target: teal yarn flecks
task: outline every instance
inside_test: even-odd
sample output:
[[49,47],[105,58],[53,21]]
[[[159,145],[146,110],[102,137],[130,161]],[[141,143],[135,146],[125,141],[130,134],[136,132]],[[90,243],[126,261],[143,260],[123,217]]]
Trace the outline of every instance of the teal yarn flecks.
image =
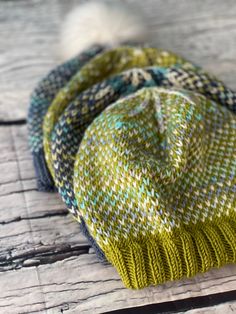
[[[116,249],[108,250],[105,244],[104,236],[108,239],[112,226],[104,229],[99,227],[95,230],[100,217],[99,211],[103,211],[104,205],[109,203],[111,209],[117,206],[117,198],[113,194],[112,185],[110,192],[101,200],[96,183],[85,191],[79,175],[80,164],[83,169],[81,177],[86,184],[85,180],[91,181],[89,164],[93,157],[92,146],[95,152],[97,144],[106,147],[106,133],[100,138],[100,134],[95,134],[84,142],[84,138],[88,129],[107,110],[111,110],[117,106],[117,102],[125,103],[129,97],[136,99],[137,92],[150,95],[141,105],[134,108],[132,114],[137,117],[145,110],[153,94],[145,91],[160,87],[168,91],[180,89],[180,98],[189,97],[190,92],[193,102],[199,107],[202,103],[198,98],[212,102],[212,107],[222,106],[236,113],[236,94],[228,88],[219,80],[198,67],[173,54],[153,48],[131,47],[125,46],[103,52],[104,47],[93,48],[53,70],[47,77],[43,79],[32,95],[28,118],[30,146],[32,151],[40,190],[52,190],[57,189],[69,211],[80,224],[83,231],[98,255],[103,260],[107,259],[117,267],[117,262],[120,258],[127,266],[126,272],[129,266],[119,243],[110,243]],[[118,144],[119,132],[130,134],[136,131],[138,124],[132,120],[126,125],[123,120],[118,118],[115,124],[111,117],[111,128],[114,133],[113,144],[114,161],[119,153],[129,156],[129,147],[121,152]],[[174,103],[168,96],[164,103],[158,107],[155,116],[159,124],[160,130],[165,131],[165,120],[170,121],[167,109],[163,119],[162,110],[162,105],[166,108]],[[151,281],[145,280],[135,283],[130,279],[131,274],[124,275],[118,266],[119,272],[126,285],[133,288],[138,288],[149,285]],[[155,239],[150,247],[139,250],[140,242],[136,247],[130,254],[138,253],[142,260],[151,251],[157,257],[159,253],[154,248],[157,243]],[[155,194],[158,199],[162,192],[149,191],[144,188],[150,184],[151,179],[145,177],[139,191],[142,195],[147,193],[147,198]],[[130,190],[128,188],[122,201],[118,205],[124,212],[124,216],[120,217],[121,226],[132,211],[129,207],[123,208],[124,199],[129,197]],[[164,151],[168,150],[168,140],[161,136],[160,149]],[[94,164],[99,172],[107,156],[100,157]],[[145,131],[141,136],[142,140],[147,141],[147,154],[149,146],[153,144],[148,142],[150,133]],[[190,107],[186,112],[185,121],[191,122],[193,112]],[[177,170],[175,174],[169,166],[166,173],[174,177],[180,175]],[[194,115],[195,123],[202,121],[202,112]],[[175,156],[169,160],[171,167],[180,158]],[[105,176],[109,171],[109,167],[114,167],[112,163],[103,169]],[[129,165],[125,164],[121,171],[125,173],[129,172]],[[155,280],[151,283],[164,282],[165,274],[161,278]],[[187,238],[192,236],[184,228],[183,233]],[[83,154],[78,155],[82,140],[83,146]],[[181,154],[180,163],[180,169],[185,160]],[[127,182],[120,182],[122,186],[132,179],[128,175]],[[139,146],[134,137],[131,144]],[[196,235],[202,236],[200,231],[196,229]],[[212,110],[212,121],[216,111]],[[160,268],[160,272],[165,273],[164,268]],[[125,242],[125,247],[129,252],[129,248]],[[87,200],[91,201],[88,209]],[[104,224],[109,219],[104,217]],[[136,265],[142,268],[142,263]],[[101,127],[98,132],[103,132]],[[139,165],[138,158],[135,162]],[[52,121],[49,115],[53,115]],[[217,133],[217,127],[213,131]],[[229,228],[226,222],[225,228]],[[177,277],[181,277],[180,271]],[[129,278],[125,282],[124,277]],[[109,63],[110,57],[113,62]],[[175,209],[178,205],[174,204]]]
[[80,69],[87,62],[96,55],[105,49],[105,47],[98,46],[94,46],[83,53],[68,61],[60,65],[48,73],[37,85],[30,98],[30,103],[27,120],[28,124],[29,144],[33,159],[37,181],[37,186],[40,191],[54,191],[54,183],[52,179],[46,163],[43,148],[43,121],[48,109],[57,93],[61,90]]

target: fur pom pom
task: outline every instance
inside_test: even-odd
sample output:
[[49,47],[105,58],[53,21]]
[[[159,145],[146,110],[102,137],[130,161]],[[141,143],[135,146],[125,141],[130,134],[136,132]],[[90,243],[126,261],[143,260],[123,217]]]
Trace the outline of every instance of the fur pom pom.
[[66,18],[62,26],[61,34],[60,53],[63,59],[66,60],[72,57],[95,44],[103,44],[113,46],[119,45],[119,43],[132,41],[135,42],[142,42],[147,34],[145,26],[142,18],[136,14],[132,14],[126,6],[122,8],[112,3],[97,2],[91,2],[85,3],[75,8]]

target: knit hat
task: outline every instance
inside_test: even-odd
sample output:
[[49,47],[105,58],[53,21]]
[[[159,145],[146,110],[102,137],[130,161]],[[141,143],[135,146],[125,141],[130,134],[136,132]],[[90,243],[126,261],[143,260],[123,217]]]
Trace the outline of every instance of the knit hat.
[[[55,175],[51,166],[51,154],[46,151],[47,165],[45,161],[44,151],[42,148],[42,123],[45,118],[44,140],[47,146],[48,138],[52,136],[47,134],[47,116],[52,121],[51,130],[53,130],[58,118],[63,111],[60,95],[65,91],[65,100],[68,101],[70,93],[69,89],[72,84],[80,74],[80,68],[82,68],[82,77],[85,76],[87,80],[85,84],[79,84],[81,93],[85,89],[89,87],[98,80],[97,76],[96,63],[83,68],[82,66],[90,59],[105,48],[95,46],[77,57],[63,64],[51,72],[47,77],[42,80],[31,97],[31,102],[28,119],[29,124],[30,144],[33,155],[34,164],[36,171],[38,185],[38,189],[42,191],[53,191]],[[60,193],[69,209],[80,223],[80,227],[101,260],[105,260],[105,256],[89,233],[85,224],[83,218],[79,217],[73,191],[69,182],[74,178],[67,173],[66,180],[69,176],[68,182],[64,180],[65,184],[66,190],[60,189]],[[163,65],[183,63],[187,66],[192,67],[189,63],[183,59],[171,53],[156,49],[154,56],[160,56],[158,62]],[[117,66],[122,68],[123,61],[122,57],[127,55],[126,51],[116,55],[116,49],[113,56],[117,58],[121,57],[120,66],[118,61],[113,69],[106,69],[112,73],[119,72]],[[134,48],[130,45],[128,48],[134,55],[138,52],[140,48]],[[134,60],[129,64],[124,65],[124,68],[130,68]],[[149,63],[145,58],[149,58],[148,53],[144,57],[144,62]],[[58,108],[59,114],[53,119],[55,113]],[[104,74],[102,71],[100,71],[101,78]],[[51,174],[47,169],[51,167]],[[81,127],[81,132],[86,129]],[[52,105],[56,103],[56,108]],[[88,121],[92,122],[91,117]],[[101,58],[98,62],[104,60]],[[73,97],[69,100],[73,101]],[[57,189],[60,185],[56,185]],[[46,118],[45,117],[47,111],[48,111]]]
[[[39,178],[39,190],[53,190],[54,182],[69,210],[80,223],[82,230],[95,249],[98,256],[113,263],[128,287],[138,288],[157,283],[193,275],[197,272],[235,260],[235,217],[229,213],[222,215],[223,228],[215,227],[215,215],[219,215],[217,201],[212,202],[215,192],[218,201],[219,190],[210,189],[207,195],[207,188],[196,185],[188,184],[189,193],[196,192],[196,197],[188,200],[181,191],[190,180],[192,172],[186,173],[188,168],[194,171],[200,156],[206,155],[196,143],[203,138],[198,134],[197,123],[211,120],[215,127],[210,136],[205,129],[207,140],[213,139],[219,123],[214,119],[215,110],[211,111],[212,117],[204,111],[208,103],[217,107],[221,104],[236,113],[236,94],[225,87],[221,82],[198,67],[176,55],[156,48],[124,46],[101,53],[105,48],[97,46],[60,66],[45,78],[36,89],[32,97],[29,118],[30,141]],[[212,240],[218,239],[222,240],[223,251],[230,247],[226,258],[214,251],[207,253]],[[115,185],[111,183],[110,189],[100,184],[96,171],[101,171],[104,165],[115,169],[106,169],[100,179],[107,183],[106,176],[114,175]],[[202,193],[210,198],[207,204],[209,208],[202,211],[195,206]],[[92,38],[81,43],[80,34],[73,41],[77,41],[72,50],[70,44],[70,54],[84,48]],[[86,140],[90,130],[95,129],[100,118],[105,125],[104,131],[98,124],[98,142],[94,136]],[[187,110],[169,112],[168,106],[174,104],[171,108],[181,107],[178,98],[186,100]],[[184,88],[204,94],[209,100],[200,95],[185,91],[170,90],[170,86]],[[213,151],[212,156],[200,164],[213,163],[211,170],[215,170],[214,164],[216,159]],[[128,133],[125,125],[118,119],[127,116],[132,118],[128,122]],[[117,113],[115,107],[128,103],[126,110]],[[207,224],[206,232],[199,227],[199,221],[205,219]],[[197,260],[197,266],[192,266],[194,258],[188,255],[191,249]],[[132,37],[136,37],[139,28],[137,23],[132,31]],[[233,172],[229,173],[233,188],[235,189]],[[212,206],[214,215],[204,218]],[[200,268],[198,264],[206,254],[207,257]],[[112,37],[112,42],[117,44],[122,40]],[[112,112],[108,121],[104,118],[107,112]],[[109,152],[108,156],[103,156],[102,147]],[[179,146],[173,141],[174,136],[179,138]],[[154,88],[150,86],[164,86],[167,90]],[[203,113],[195,114],[203,104]],[[181,232],[183,236],[178,239],[172,238]],[[110,41],[93,41],[107,45]],[[124,32],[121,37],[127,39],[131,38]],[[231,224],[227,225],[229,216],[233,217]],[[147,109],[148,113],[146,118],[141,114]],[[140,121],[133,121],[133,116],[138,118],[142,117]],[[160,143],[159,154],[155,141]],[[78,153],[75,171],[74,166],[77,151]],[[129,150],[127,143],[136,148]],[[152,165],[159,171],[152,172]],[[219,181],[216,173],[214,184]],[[100,141],[102,148],[95,147]],[[226,142],[230,153],[231,144]],[[173,258],[174,262],[170,265],[169,258]],[[160,99],[166,101],[165,107]],[[222,158],[220,147],[218,155]],[[119,142],[119,136],[125,140]],[[148,123],[143,127],[144,120]],[[205,172],[211,172],[203,167]],[[117,190],[120,182],[121,189]],[[102,112],[108,105],[108,109]]]
[[[39,83],[32,94],[30,104],[28,116],[29,143],[33,158],[37,181],[38,189],[42,191],[50,191],[54,190],[54,184],[44,158],[43,145],[43,120],[49,107],[59,91],[64,87],[81,68],[82,66],[96,55],[104,51],[105,47],[99,46],[94,46],[81,54],[57,67],[53,70],[45,77]],[[215,98],[219,102],[233,110],[236,111],[235,107],[236,99],[235,93],[226,88],[222,83],[212,76],[210,76],[198,67],[191,65],[186,60],[185,67],[193,68],[197,69],[198,75],[192,70],[188,69],[188,71],[181,69],[181,67],[169,70],[167,69],[165,73],[163,68],[163,75],[169,76],[166,79],[174,86],[183,86],[183,82],[187,89],[196,90],[196,88],[205,94]]]
[[[157,67],[152,67],[144,69],[132,69],[120,74],[114,76],[97,84],[78,95],[62,114],[53,131],[51,139],[51,146],[53,165],[54,169],[53,178],[60,194],[68,209],[72,213],[76,220],[80,221],[80,217],[74,192],[73,183],[73,171],[75,156],[77,152],[84,133],[86,129],[96,116],[105,108],[116,100],[136,91],[141,88],[146,86],[162,86],[169,87],[174,86],[176,87],[181,86],[182,88],[189,87],[197,91],[201,91],[213,99],[217,98],[217,94],[211,92],[209,88],[211,82],[213,83],[209,76],[173,67],[168,69]],[[99,247],[90,239],[91,243],[100,258],[104,258]]]
[[195,68],[192,64],[180,57],[172,53],[155,48],[146,48],[123,46],[105,52],[92,59],[83,66],[80,71],[77,72],[65,87],[60,90],[51,104],[44,119],[43,127],[44,139],[44,151],[48,167],[52,175],[54,170],[53,168],[51,156],[51,137],[54,127],[60,116],[66,108],[74,99],[77,95],[91,86],[111,76],[119,73],[122,71],[136,67],[141,67],[156,65],[156,66],[169,67],[175,65],[181,65],[185,68]]
[[200,272],[204,272],[213,267],[218,267],[228,263],[236,262],[236,175],[236,164],[235,160],[236,146],[236,116],[225,108],[199,94],[183,90],[156,88],[144,88],[139,91],[110,105],[96,118],[86,130],[77,154],[74,171],[74,188],[79,210],[91,234],[104,252],[107,258],[116,268],[126,286],[130,288],[140,288],[186,277],[190,277]]
[[43,191],[50,191],[54,190],[54,185],[49,171],[48,171],[44,156],[43,147],[43,119],[52,101],[61,88],[65,86],[66,84],[81,67],[93,57],[100,52],[105,49],[105,47],[99,46],[94,46],[74,58],[60,65],[51,71],[39,83],[31,95],[30,104],[28,114],[28,121],[29,143],[33,158],[37,181],[38,190]]
[[[86,127],[92,122],[93,118],[112,102],[125,95],[133,92],[144,86],[179,86],[201,92],[218,101],[233,110],[235,107],[235,94],[229,90],[220,82],[213,77],[205,73],[200,68],[190,64],[186,61],[184,65],[178,64],[174,67],[166,68],[155,67],[144,70],[136,68],[111,78],[104,82],[100,83],[80,94],[68,104],[68,108],[61,117],[60,121],[54,131],[52,142],[52,157],[54,160],[54,167],[56,171],[52,180],[45,162],[42,146],[42,122],[47,110],[56,94],[70,79],[83,63],[97,53],[101,51],[102,47],[94,47],[78,57],[71,60],[52,71],[39,85],[33,94],[29,114],[29,119],[30,141],[33,152],[35,168],[39,175],[38,184],[40,189],[47,190],[52,189],[54,184],[53,181],[56,180],[56,185],[67,207],[74,216],[81,224],[81,228],[83,232],[89,240],[98,256],[101,260],[105,259],[103,252],[90,235],[83,218],[79,217],[79,213],[73,189],[73,168],[74,158]],[[169,55],[166,51],[163,55]]]
[[163,80],[162,69],[153,71],[155,72],[151,76],[152,69],[146,71],[141,69],[132,69],[122,73],[95,85],[81,93],[74,99],[63,113],[54,128],[51,138],[51,149],[54,172],[52,172],[53,178],[60,194],[68,209],[77,221],[81,223],[81,228],[84,234],[88,237],[91,244],[100,260],[106,260],[102,251],[90,235],[84,222],[79,213],[73,187],[73,171],[75,158],[80,142],[87,127],[101,111],[114,101],[145,86],[150,86],[161,85]]
[[[192,70],[204,75],[204,71],[182,58],[170,52],[155,48],[143,47],[145,48],[137,47],[122,46],[102,53],[85,64],[73,77],[66,86],[59,91],[49,108],[44,120],[43,129],[44,127],[44,149],[48,167],[53,176],[53,170],[51,147],[51,138],[52,132],[60,116],[67,107],[76,97],[80,93],[94,84],[122,71],[136,67],[142,68],[148,66],[159,66],[167,69],[172,66],[179,67],[185,70]],[[206,83],[207,87],[204,87],[204,81],[200,87],[203,90],[207,90],[211,95],[215,93],[218,95],[215,98],[221,99],[226,105],[232,107],[235,111],[235,102],[236,98],[234,93],[225,88],[222,83],[211,80],[210,86]],[[187,83],[192,85],[191,76]]]

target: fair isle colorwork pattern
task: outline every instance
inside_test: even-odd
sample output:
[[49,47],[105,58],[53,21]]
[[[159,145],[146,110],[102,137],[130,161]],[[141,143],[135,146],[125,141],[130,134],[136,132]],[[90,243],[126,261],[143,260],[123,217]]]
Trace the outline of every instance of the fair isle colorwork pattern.
[[[149,68],[135,68],[114,76],[95,85],[81,93],[70,104],[60,117],[52,133],[51,142],[51,148],[54,171],[53,178],[60,194],[68,209],[78,221],[80,220],[79,213],[73,189],[73,169],[75,157],[85,130],[97,115],[104,109],[118,99],[131,93],[135,92],[141,88],[150,86],[176,87],[187,88],[201,93],[213,100],[217,98],[222,105],[226,105],[224,100],[219,99],[214,91],[211,94],[211,86],[216,85],[216,81],[208,75],[204,74],[199,74],[193,71],[174,67],[167,69],[159,67],[151,67]],[[222,83],[220,84],[227,90]]]
[[71,79],[80,69],[83,65],[96,55],[106,48],[99,46],[94,46],[81,54],[55,68],[45,77],[41,80],[33,92],[30,99],[30,104],[28,114],[28,120],[29,144],[33,157],[34,165],[37,179],[38,189],[42,191],[50,191],[54,190],[54,185],[49,172],[44,158],[43,145],[43,121],[48,109],[56,95]]
[[[79,147],[80,142],[87,127],[102,110],[118,99],[124,96],[134,92],[143,87],[154,86],[163,86],[167,87],[176,86],[187,87],[207,95],[214,100],[217,95],[211,92],[211,86],[215,86],[215,80],[208,75],[204,74],[199,74],[195,72],[174,67],[167,69],[159,67],[151,67],[149,68],[135,68],[114,76],[95,85],[81,93],[70,104],[61,116],[52,133],[52,156],[54,171],[54,180],[60,194],[68,209],[72,214],[76,220],[80,221],[80,216],[73,188],[73,171],[75,156]],[[100,259],[106,259],[101,250],[94,241],[90,239],[92,245]],[[226,105],[223,98],[220,104]]]
[[236,262],[236,125],[236,116],[226,108],[200,94],[184,90],[175,90],[152,87],[143,89],[116,102],[105,109],[87,128],[76,157],[74,172],[74,189],[79,209],[92,236],[104,252],[107,258],[117,269],[126,287],[137,289],[191,276],[228,263]]
[[76,200],[73,189],[73,171],[76,154],[83,136],[86,129],[97,115],[104,109],[118,99],[124,96],[134,92],[143,87],[159,85],[164,82],[163,80],[162,69],[153,71],[153,76],[151,75],[152,69],[146,71],[141,69],[132,69],[94,85],[90,88],[79,94],[69,105],[60,117],[52,132],[51,141],[51,158],[53,162],[54,171],[52,172],[54,181],[62,198],[68,209],[72,214],[76,220],[80,221],[79,213]]
[[[222,83],[212,76],[210,76],[197,66],[192,64],[179,56],[172,53],[155,48],[147,48],[123,46],[103,53],[94,58],[83,66],[64,88],[61,89],[54,99],[45,117],[44,124],[44,148],[48,167],[52,175],[54,170],[52,161],[51,142],[52,132],[59,118],[68,105],[82,92],[94,84],[99,82],[123,71],[129,69],[136,67],[141,68],[148,66],[159,66],[167,69],[173,66],[177,69],[168,77],[169,81],[173,81],[175,86],[179,79],[181,83],[185,81],[186,88],[195,90],[198,83],[198,89],[209,95],[230,109],[236,112],[236,94],[225,87]],[[195,74],[195,71],[201,78],[201,82]]]
[[72,78],[66,86],[59,91],[49,108],[44,120],[43,128],[44,136],[44,148],[47,164],[52,175],[54,170],[51,155],[52,157],[51,146],[51,138],[52,132],[60,116],[66,108],[74,99],[77,95],[91,86],[99,82],[123,71],[136,67],[142,68],[148,66],[154,66],[152,65],[161,66],[167,68],[174,65],[180,65],[184,68],[194,69],[196,67],[182,58],[170,52],[155,48],[145,48],[125,46],[123,47],[119,47],[105,52],[99,55],[83,66],[79,72]]

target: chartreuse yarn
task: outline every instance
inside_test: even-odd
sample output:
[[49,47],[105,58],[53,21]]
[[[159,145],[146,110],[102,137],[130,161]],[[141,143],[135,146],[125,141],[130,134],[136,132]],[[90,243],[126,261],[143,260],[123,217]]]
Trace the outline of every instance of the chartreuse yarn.
[[[197,91],[201,91],[205,94],[214,99],[217,95],[211,92],[210,86],[214,81],[205,75],[192,72],[191,71],[173,67],[167,69],[159,67],[152,67],[148,68],[135,68],[116,75],[95,85],[81,93],[70,103],[57,122],[52,133],[51,142],[51,148],[54,171],[54,180],[60,194],[68,209],[73,215],[76,220],[80,221],[80,216],[74,192],[73,183],[73,172],[75,157],[84,133],[86,129],[96,116],[105,108],[115,101],[144,87],[151,86],[163,86],[168,87],[175,86],[179,86],[191,88]],[[90,240],[98,256],[103,259],[105,258],[101,250],[91,238]],[[85,226],[81,220],[83,230]]]
[[[43,142],[43,120],[51,104],[63,87],[64,87],[72,80],[75,74],[79,75],[80,69],[95,56],[109,48],[108,47],[94,46],[80,54],[74,58],[60,65],[51,71],[37,85],[31,96],[28,117],[29,143],[33,158],[37,181],[38,189],[42,191],[50,191],[55,190],[54,183],[47,166],[44,155]],[[188,64],[188,62],[181,63],[176,55],[177,64],[174,67],[158,69],[158,73],[162,72],[162,86],[166,80],[169,86],[181,86],[191,90],[197,90],[226,106],[231,110],[236,111],[236,94],[225,86],[213,76],[208,74],[198,67]],[[168,56],[169,52],[163,52],[164,55]],[[68,104],[74,101],[74,97]],[[136,80],[140,79],[138,74]],[[76,93],[75,98],[79,95]],[[93,67],[88,66],[93,70]],[[93,75],[93,73],[87,75]],[[134,78],[134,84],[136,84]]]
[[[236,94],[213,76],[198,67],[171,53],[154,48],[130,47],[126,46],[104,52],[104,47],[94,47],[75,58],[58,67],[43,79],[32,94],[28,120],[29,124],[30,145],[33,153],[39,189],[48,191],[56,188],[60,194],[68,209],[80,224],[81,229],[89,240],[99,258],[103,260],[107,259],[114,264],[114,260],[110,258],[110,251],[107,252],[91,231],[91,225],[87,223],[75,192],[74,177],[75,179],[74,166],[77,153],[86,130],[97,116],[102,115],[105,108],[115,106],[113,103],[128,95],[132,95],[145,87],[164,87],[168,90],[173,87],[194,91],[206,96],[209,101],[216,101],[218,106],[222,105],[231,111],[236,113]],[[135,288],[142,287],[131,284],[130,286]],[[201,106],[201,101],[195,104]],[[147,282],[147,285],[156,283]],[[166,280],[176,279],[172,277]],[[166,264],[166,259],[162,262]],[[93,220],[97,220],[96,216]]]
[[[146,36],[139,19],[104,6],[86,6],[75,9],[62,27],[62,48],[65,56],[74,56],[91,45],[98,44],[52,70],[36,87],[31,97],[28,117],[29,139],[39,190],[59,192],[66,206],[95,250],[97,256],[112,263],[117,270],[126,287],[137,289],[191,276],[236,261],[236,161],[236,93],[227,88],[223,83],[196,65],[173,53],[159,49],[133,44]],[[98,17],[91,25],[91,11]],[[123,28],[119,25],[122,18]]]
[[105,254],[107,259],[114,265],[126,287],[137,289],[191,276],[228,263],[236,262],[236,140],[236,116],[226,108],[200,94],[180,89],[167,89],[155,87],[146,87],[112,104],[93,120],[86,130],[76,155],[74,170],[74,190],[77,201],[78,209],[94,239]]
[[130,68],[139,67],[154,66],[152,65],[161,66],[167,68],[174,65],[181,65],[185,68],[195,68],[192,64],[180,57],[170,52],[155,48],[145,48],[126,46],[119,47],[100,54],[82,67],[80,71],[77,72],[65,87],[60,90],[52,102],[44,119],[43,129],[44,135],[44,150],[47,164],[53,177],[53,171],[54,172],[51,155],[51,147],[50,145],[52,132],[56,123],[63,112],[69,104],[77,95],[91,86],[103,80]]
[[67,207],[77,220],[79,220],[79,213],[73,189],[73,167],[76,153],[78,149],[84,133],[86,129],[96,116],[104,109],[115,101],[144,87],[152,86],[177,87],[181,86],[183,88],[187,87],[196,91],[200,91],[211,99],[215,99],[217,95],[211,92],[210,84],[216,82],[209,78],[206,85],[206,75],[195,73],[189,70],[185,70],[173,67],[167,69],[160,67],[150,67],[148,68],[136,68],[128,70],[92,86],[81,93],[69,104],[60,117],[54,128],[51,138],[51,157],[53,164],[53,178],[60,194]]

